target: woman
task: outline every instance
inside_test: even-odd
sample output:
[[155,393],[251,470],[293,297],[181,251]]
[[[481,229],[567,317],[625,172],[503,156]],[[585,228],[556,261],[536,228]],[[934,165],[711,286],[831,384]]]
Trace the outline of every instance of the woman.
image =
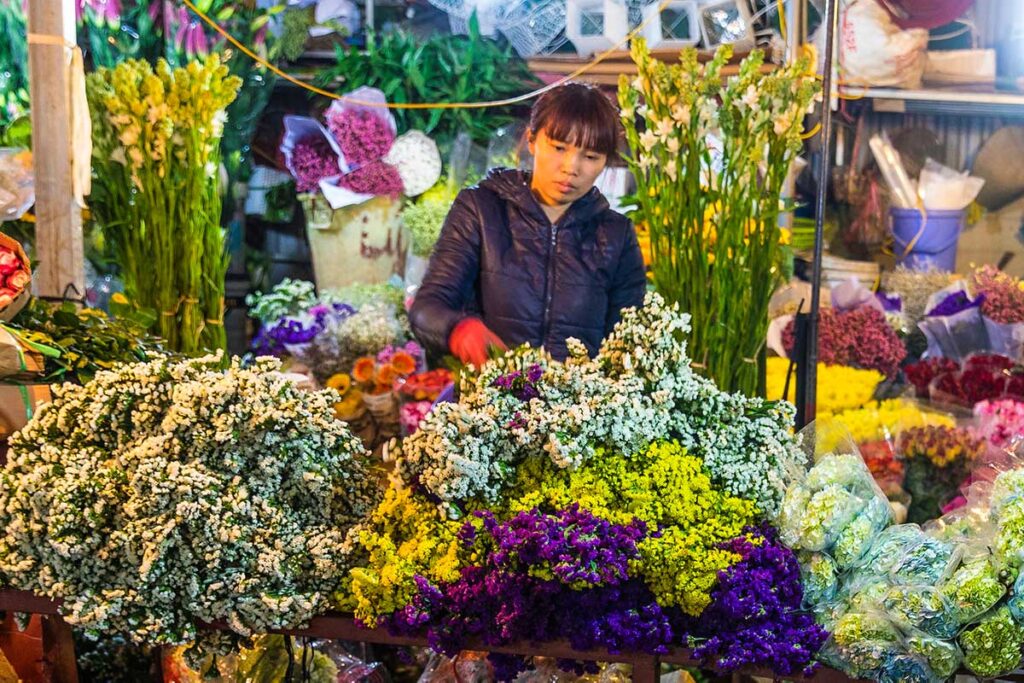
[[482,365],[492,346],[504,349],[526,343],[544,347],[557,360],[567,356],[566,340],[572,336],[583,342],[592,356],[616,323],[623,308],[642,304],[647,279],[637,238],[630,221],[613,210],[593,184],[616,152],[619,135],[619,116],[616,107],[594,87],[572,82],[544,94],[533,106],[529,126],[529,148],[534,159],[532,172],[504,169],[492,170],[480,184],[459,193],[448,216],[409,315],[415,335],[434,354],[450,353],[466,363]]

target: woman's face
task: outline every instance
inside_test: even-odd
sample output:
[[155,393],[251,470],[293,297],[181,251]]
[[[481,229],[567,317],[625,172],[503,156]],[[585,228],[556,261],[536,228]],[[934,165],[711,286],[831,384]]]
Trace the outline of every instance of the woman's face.
[[586,194],[593,186],[597,178],[604,169],[607,162],[607,155],[577,147],[571,144],[552,139],[542,130],[529,142],[529,149],[534,158],[531,188],[542,203],[551,206],[568,205]]

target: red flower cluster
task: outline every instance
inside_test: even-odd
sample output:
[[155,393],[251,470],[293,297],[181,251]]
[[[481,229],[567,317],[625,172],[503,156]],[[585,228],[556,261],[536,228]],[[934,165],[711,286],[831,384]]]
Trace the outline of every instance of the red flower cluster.
[[1004,398],[1016,398],[1024,400],[1024,367],[1007,357],[995,354],[979,354],[968,358],[961,366],[954,361],[944,358],[931,359],[907,366],[905,372],[908,379],[914,386],[918,397],[972,407],[980,401]]
[[[864,369],[875,369],[890,379],[894,376],[906,355],[906,350],[899,338],[887,322],[883,313],[867,305],[849,311],[837,312],[830,309],[821,309],[819,325],[819,361],[829,365],[840,365]],[[792,352],[795,341],[794,322],[790,322],[783,334],[783,342],[787,352]]]
[[399,393],[415,400],[422,400],[435,401],[441,393],[452,381],[452,374],[447,369],[437,369],[412,375],[406,379],[399,387]]
[[31,277],[27,264],[23,262],[21,256],[9,247],[0,245],[0,309],[8,306],[30,283]]

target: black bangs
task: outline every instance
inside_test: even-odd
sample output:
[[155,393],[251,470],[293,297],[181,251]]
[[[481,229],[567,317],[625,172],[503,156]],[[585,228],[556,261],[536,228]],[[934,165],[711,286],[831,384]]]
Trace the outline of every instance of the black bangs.
[[620,128],[618,111],[614,104],[596,88],[582,83],[568,83],[541,96],[531,111],[530,132],[534,135],[542,131],[551,139],[610,156],[617,152]]

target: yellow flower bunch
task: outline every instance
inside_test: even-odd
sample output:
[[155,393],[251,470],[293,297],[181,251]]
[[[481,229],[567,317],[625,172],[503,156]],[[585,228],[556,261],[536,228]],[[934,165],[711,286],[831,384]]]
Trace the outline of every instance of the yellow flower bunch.
[[850,434],[855,442],[859,444],[891,438],[898,430],[926,426],[937,426],[954,427],[955,420],[947,414],[923,409],[913,401],[902,399],[891,399],[879,402],[874,402],[861,408],[832,413],[822,412],[818,418],[834,420],[842,424]]
[[649,529],[661,528],[660,537],[647,537],[639,544],[640,558],[633,562],[631,569],[644,579],[662,605],[678,606],[691,615],[699,615],[710,601],[709,593],[716,583],[718,573],[740,559],[738,555],[715,547],[742,534],[745,527],[753,523],[756,512],[754,502],[731,496],[715,489],[700,459],[689,455],[678,443],[661,442],[653,444],[644,452],[629,460],[618,454],[600,454],[579,469],[572,471],[556,468],[547,460],[529,460],[518,468],[516,481],[502,511],[511,514],[536,508],[547,511],[563,509],[574,503],[596,515],[618,524],[629,524],[635,517],[645,522]]
[[411,602],[417,591],[414,576],[423,576],[435,584],[454,581],[459,578],[459,569],[472,557],[460,557],[461,545],[456,535],[464,523],[443,518],[435,505],[415,497],[410,490],[390,487],[386,492],[383,500],[363,526],[353,532],[358,545],[368,553],[368,562],[350,571],[350,584],[335,594],[335,601],[341,608],[353,610],[356,617],[372,628],[380,617],[389,614]]
[[[830,414],[860,408],[870,401],[878,384],[884,380],[884,376],[875,370],[829,365],[818,363],[818,409],[820,413]],[[796,377],[791,378],[788,395],[782,396],[790,361],[784,358],[772,357],[767,359],[767,399],[772,400],[784,399],[792,402],[795,401],[796,385]]]
[[361,390],[353,384],[351,376],[346,373],[339,373],[330,377],[325,384],[326,388],[335,389],[341,396],[341,401],[334,405],[334,413],[336,418],[343,419],[354,414],[363,405],[363,395]]
[[226,119],[226,108],[234,99],[242,82],[214,55],[173,70],[163,59],[154,67],[142,60],[128,60],[112,68],[101,68],[86,78],[93,136],[93,189],[90,199],[92,215],[121,269],[128,298],[158,312],[155,330],[171,349],[191,354],[201,349],[226,349],[224,322],[224,279],[228,263],[221,220],[221,194],[219,185],[220,145]]
[[971,463],[985,452],[985,442],[975,438],[967,429],[945,426],[924,426],[904,430],[900,435],[898,449],[905,459],[925,458],[935,467],[944,468],[953,464]]

